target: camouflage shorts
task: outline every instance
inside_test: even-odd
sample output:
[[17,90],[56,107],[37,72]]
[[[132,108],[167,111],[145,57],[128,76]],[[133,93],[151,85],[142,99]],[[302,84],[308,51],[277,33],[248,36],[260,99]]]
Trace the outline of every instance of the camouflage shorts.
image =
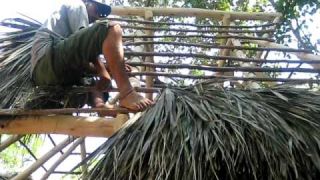
[[54,38],[51,49],[47,51],[46,56],[41,59],[37,64],[34,70],[33,75],[34,82],[38,85],[69,85],[78,83],[88,69],[89,63],[94,61],[102,51],[102,46],[103,42],[107,35],[108,31],[108,21],[100,21],[87,28],[83,28],[74,34],[65,39],[60,39]]

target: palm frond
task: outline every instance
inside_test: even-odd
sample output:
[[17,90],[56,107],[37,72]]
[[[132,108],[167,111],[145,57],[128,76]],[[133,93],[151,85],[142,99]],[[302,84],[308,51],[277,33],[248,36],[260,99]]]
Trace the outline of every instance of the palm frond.
[[1,35],[0,41],[0,78],[0,108],[23,107],[27,100],[30,94],[34,91],[31,82],[31,77],[30,71],[31,65],[30,60],[31,56],[30,53],[32,46],[32,38],[36,32],[40,25],[31,19],[13,18],[9,18],[11,19],[6,19],[0,23],[0,25],[13,29]]
[[116,134],[107,140],[96,159],[100,159],[90,173],[89,179],[191,179],[195,180],[218,179],[319,179],[320,175],[320,93],[306,90],[293,88],[284,88],[252,90],[222,89],[211,83],[203,83],[187,89],[176,88],[166,89],[159,98],[155,106],[149,109],[136,121],[119,130]]

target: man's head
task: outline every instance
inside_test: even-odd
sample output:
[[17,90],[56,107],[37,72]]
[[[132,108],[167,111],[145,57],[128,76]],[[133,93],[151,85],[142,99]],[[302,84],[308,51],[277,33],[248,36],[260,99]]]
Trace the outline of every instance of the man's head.
[[105,4],[98,2],[94,0],[81,0],[85,3],[87,10],[89,18],[89,21],[90,23],[93,22],[101,17],[105,17],[108,16],[111,12],[111,7]]

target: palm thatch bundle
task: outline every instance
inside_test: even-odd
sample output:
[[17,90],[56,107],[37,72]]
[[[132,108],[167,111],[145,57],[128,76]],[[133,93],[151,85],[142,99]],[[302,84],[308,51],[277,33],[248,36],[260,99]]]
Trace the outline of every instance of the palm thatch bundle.
[[30,67],[31,69],[30,57],[30,53],[32,46],[32,38],[41,24],[31,19],[23,18],[10,18],[0,22],[0,26],[11,28],[8,32],[1,34],[0,41],[0,98],[0,108],[9,108],[13,107],[20,106],[22,102],[26,102],[29,94],[33,91],[31,80]]
[[96,164],[90,172],[89,179],[173,179],[182,180],[230,179],[320,179],[320,93],[301,89],[284,87],[273,89],[248,90],[226,89],[221,88],[211,83],[202,83],[189,88],[174,88],[166,89],[159,98],[155,106],[149,109],[137,120],[128,124],[105,142],[96,157]]

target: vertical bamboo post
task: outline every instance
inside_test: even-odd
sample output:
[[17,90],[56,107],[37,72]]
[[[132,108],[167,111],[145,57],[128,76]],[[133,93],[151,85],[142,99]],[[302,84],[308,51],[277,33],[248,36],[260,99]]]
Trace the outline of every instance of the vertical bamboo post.
[[84,141],[84,140],[83,136],[82,138],[77,139],[64,154],[59,157],[59,158],[42,177],[41,180],[43,180],[48,179],[48,178],[54,171],[58,166],[59,165],[71,154],[76,147]]
[[[247,58],[246,54],[242,51],[240,50],[236,50],[235,53],[236,57],[245,58]],[[248,86],[251,88],[258,88],[261,86],[256,82],[254,82],[250,81],[249,83],[248,81]],[[240,66],[243,67],[254,67],[255,65],[256,64],[247,63],[249,62],[243,63],[245,62],[240,62]],[[241,46],[241,45],[240,41],[235,39],[231,39],[233,45],[236,46]],[[256,75],[253,73],[244,73],[244,76],[247,77],[253,77]]]
[[26,179],[36,170],[48,160],[61,150],[71,143],[74,139],[74,137],[69,137],[67,138],[48,152],[43,156],[40,158],[34,163],[22,172],[15,176],[12,180],[22,180]]
[[[150,76],[146,76],[146,87],[149,88],[153,87],[154,81],[154,77]],[[152,20],[153,18],[153,12],[149,10],[146,10],[145,13],[145,19],[148,20]],[[153,52],[154,50],[154,46],[151,44],[147,45],[145,45],[145,51],[148,52]],[[154,58],[151,56],[147,57],[146,57],[145,61],[150,63],[154,63]],[[145,34],[149,36],[153,36],[154,35],[154,31],[150,30],[146,30],[145,33]],[[148,99],[152,100],[153,98],[153,94],[151,93],[147,93],[146,96]],[[146,72],[154,72],[154,68],[148,67],[146,67]],[[151,24],[147,24],[146,27],[150,27],[152,26]],[[153,41],[153,38],[151,38],[147,40],[149,41]]]
[[[231,15],[229,14],[225,14],[223,17],[222,21],[222,25],[225,26],[229,26],[231,21]],[[221,56],[225,56],[229,54],[230,50],[226,49],[222,49],[224,50],[220,50],[219,55]],[[221,44],[224,45],[228,46],[232,45],[229,43],[231,43],[229,39],[223,39]],[[225,63],[225,60],[220,60],[217,62],[218,66],[219,67],[223,67]],[[225,74],[223,72],[219,72],[218,74],[217,72],[217,75],[221,75]],[[220,35],[228,35],[228,33],[223,33]],[[227,28],[226,30],[228,30]]]
[[[83,141],[80,145],[81,156],[82,162],[86,157],[86,151],[85,138],[83,138]],[[83,178],[87,177],[88,171],[88,167],[87,163],[84,163],[82,166],[82,177],[85,177]]]
[[13,135],[9,137],[4,141],[0,144],[0,152],[7,148],[8,147],[13,144],[24,136],[20,135]]
[[[279,23],[281,19],[281,17],[279,16],[275,18],[273,18],[275,19],[271,22],[275,24],[275,25],[272,26],[272,30],[273,30],[275,31],[277,27],[276,24]],[[264,51],[260,51],[258,52],[257,53],[256,58],[259,59],[261,59],[261,57]],[[268,38],[270,37],[270,33],[266,33],[262,35],[262,38]],[[267,56],[266,57],[267,59]]]

